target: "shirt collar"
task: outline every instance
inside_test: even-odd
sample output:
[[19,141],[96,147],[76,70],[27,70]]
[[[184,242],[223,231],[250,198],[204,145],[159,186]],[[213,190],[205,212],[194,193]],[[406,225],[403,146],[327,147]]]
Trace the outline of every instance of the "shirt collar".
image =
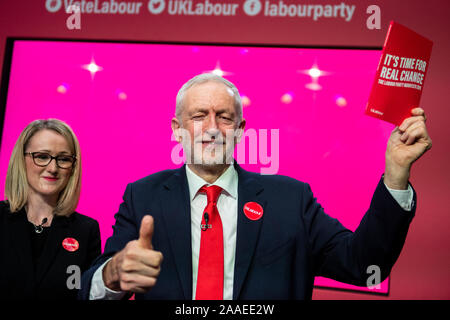
[[209,186],[211,185],[215,185],[220,187],[232,197],[235,199],[237,198],[237,192],[238,176],[233,164],[231,164],[219,178],[212,184],[207,183],[207,182],[196,174],[186,165],[186,174],[189,188],[190,198],[191,203],[201,187],[205,185]]

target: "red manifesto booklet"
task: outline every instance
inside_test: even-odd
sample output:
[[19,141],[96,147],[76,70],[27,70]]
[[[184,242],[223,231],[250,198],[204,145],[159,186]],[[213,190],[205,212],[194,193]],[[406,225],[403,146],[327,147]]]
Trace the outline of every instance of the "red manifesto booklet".
[[425,78],[429,63],[433,42],[400,24],[392,21],[389,27],[374,81],[365,112],[367,115],[384,120],[399,126],[403,120],[411,116],[411,110],[419,105]]

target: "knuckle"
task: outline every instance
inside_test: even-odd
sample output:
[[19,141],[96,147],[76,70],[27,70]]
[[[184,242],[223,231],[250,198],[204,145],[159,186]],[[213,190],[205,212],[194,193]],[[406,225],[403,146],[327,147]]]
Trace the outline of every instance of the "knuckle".
[[158,267],[161,265],[162,261],[162,257],[160,255],[156,255],[158,256],[155,256],[154,260],[154,264],[157,268]]
[[124,260],[121,266],[121,270],[125,272],[129,272],[133,271],[134,267],[133,266],[133,262],[132,264],[129,260],[125,260],[125,262]]
[[127,250],[126,251],[124,255],[125,260],[129,260],[133,261],[137,260],[138,255],[137,251],[135,247],[132,247]]
[[158,277],[160,275],[161,269],[160,267],[156,268],[155,269],[155,277]]
[[158,267],[160,266],[163,260],[163,256],[161,252],[155,251],[154,250],[154,254],[151,256],[151,260],[148,261],[153,265],[153,266]]
[[122,291],[130,291],[131,287],[127,282],[121,280],[120,283],[120,287]]
[[151,277],[148,282],[150,287],[152,287],[156,285],[157,279],[155,277]]
[[122,282],[124,283],[128,283],[130,282],[130,278],[129,274],[125,273],[121,273],[120,280],[121,284]]

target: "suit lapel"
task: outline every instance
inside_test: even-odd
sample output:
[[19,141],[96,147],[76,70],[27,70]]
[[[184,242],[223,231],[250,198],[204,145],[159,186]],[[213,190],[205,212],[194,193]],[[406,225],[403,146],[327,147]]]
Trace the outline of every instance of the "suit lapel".
[[235,269],[234,273],[233,296],[234,300],[238,299],[243,284],[253,257],[254,252],[258,241],[261,226],[264,216],[258,220],[253,221],[247,218],[242,209],[247,202],[256,202],[262,206],[264,211],[266,203],[263,197],[263,186],[258,182],[257,175],[245,171],[235,164],[239,179],[238,186],[238,202],[236,246]]
[[[160,198],[163,221],[167,232],[171,248],[172,248],[178,275],[183,291],[185,299],[192,299],[192,258],[191,235],[191,219],[189,194],[189,190],[186,176],[185,165],[174,173],[163,185],[164,189]],[[239,179],[238,186],[238,213],[235,267],[234,275],[233,294],[233,300],[238,298],[253,257],[254,252],[257,245],[261,226],[264,216],[260,220],[253,221],[247,218],[242,210],[246,202],[258,202],[264,209],[266,206],[266,202],[263,197],[263,188],[257,179],[258,175],[247,172],[241,169],[239,165],[235,164]]]
[[174,173],[164,184],[164,188],[161,199],[162,216],[165,225],[175,261],[176,267],[183,291],[184,298],[189,300],[192,299],[192,259],[191,236],[191,219],[189,193],[185,169],[185,165]]
[[62,247],[62,243],[63,239],[67,236],[69,228],[67,227],[69,226],[68,217],[54,216],[49,232],[48,237],[45,243],[44,248],[41,255],[38,259],[37,267],[35,275],[36,275],[36,283],[39,284],[43,279],[49,268],[53,263],[58,253]]

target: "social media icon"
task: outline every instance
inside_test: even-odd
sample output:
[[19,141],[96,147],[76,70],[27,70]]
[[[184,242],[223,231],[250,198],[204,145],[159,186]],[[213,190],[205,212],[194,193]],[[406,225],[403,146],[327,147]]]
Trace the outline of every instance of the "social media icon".
[[260,1],[258,0],[246,0],[243,7],[245,13],[250,16],[254,16],[258,14],[261,10],[262,6]]
[[56,12],[60,9],[62,4],[62,0],[46,0],[45,6],[46,6],[47,11],[52,12],[52,13]]
[[148,10],[153,14],[159,14],[164,10],[165,6],[165,1],[163,0],[150,0],[148,3]]

